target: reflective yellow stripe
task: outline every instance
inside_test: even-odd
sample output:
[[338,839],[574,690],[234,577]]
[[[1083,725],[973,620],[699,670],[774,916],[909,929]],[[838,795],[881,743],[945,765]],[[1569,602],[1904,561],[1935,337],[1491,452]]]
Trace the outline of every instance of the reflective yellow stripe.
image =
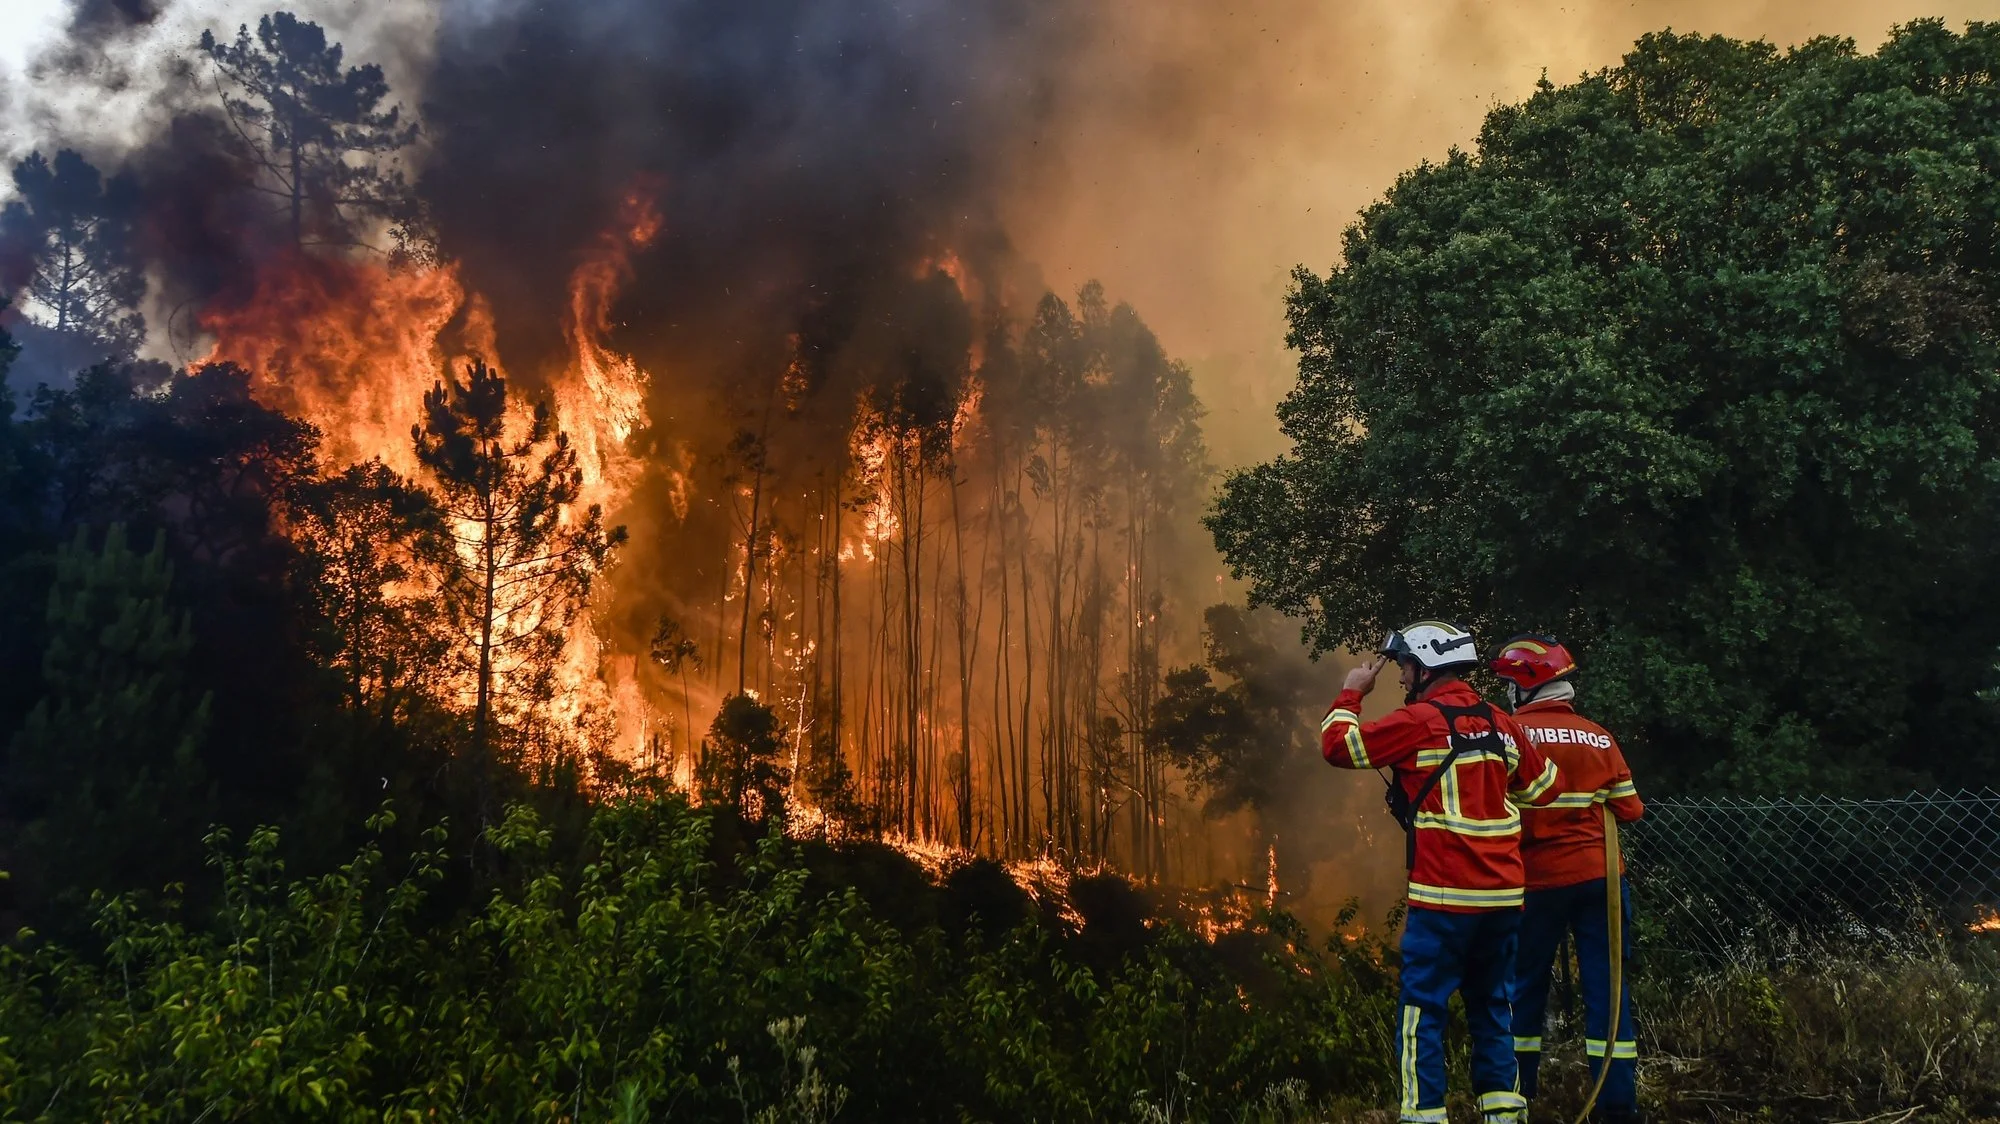
[[1541,1052],[1543,1039],[1537,1035],[1536,1037],[1514,1037],[1514,1048],[1515,1052],[1532,1053]]
[[1614,799],[1634,796],[1638,795],[1635,782],[1627,780],[1613,785],[1609,790],[1609,796]]
[[1426,1109],[1405,1108],[1399,1116],[1399,1124],[1449,1124],[1448,1110],[1444,1108]]
[[1362,738],[1358,720],[1349,726],[1345,735],[1345,745],[1354,767],[1358,769],[1366,769],[1372,766]]
[[1413,903],[1491,908],[1522,905],[1525,891],[1520,888],[1498,889],[1466,889],[1439,887],[1413,882],[1408,883],[1408,898]]
[[1343,746],[1350,759],[1351,766],[1356,769],[1372,768],[1360,731],[1361,718],[1351,710],[1336,708],[1329,712],[1321,727],[1323,735],[1335,725],[1345,723],[1347,728],[1342,736]]
[[[1637,1058],[1636,1042],[1631,1040],[1623,1040],[1616,1043],[1612,1055],[1614,1060],[1633,1060]],[[1605,1041],[1586,1038],[1586,1052],[1590,1057],[1603,1058],[1605,1051]]]
[[1460,835],[1487,837],[1506,836],[1516,834],[1521,830],[1518,814],[1496,819],[1478,819],[1441,813],[1419,812],[1415,819],[1416,827],[1447,830]]
[[1523,789],[1521,795],[1524,801],[1531,802],[1537,799],[1555,785],[1560,776],[1553,760],[1546,760],[1544,769],[1540,775]]
[[1526,1098],[1517,1092],[1507,1091],[1494,1091],[1480,1094],[1477,1104],[1483,1113],[1498,1112],[1523,1109],[1527,1106]]
[[[1432,767],[1441,765],[1450,753],[1449,748],[1421,749],[1416,756],[1415,763],[1420,767]],[[1502,756],[1481,750],[1467,750],[1461,752],[1454,760],[1454,767],[1480,761],[1506,761]]]
[[[1608,790],[1602,789],[1593,791],[1561,793],[1548,803],[1534,807],[1542,810],[1569,809],[1589,807],[1620,795],[1618,788]],[[1623,795],[1637,795],[1635,789]]]
[[1420,1093],[1417,1064],[1417,1038],[1421,1009],[1414,1005],[1405,1005],[1403,1009],[1401,1062],[1402,1092],[1401,1116],[1404,1121],[1423,1119],[1419,1114]]

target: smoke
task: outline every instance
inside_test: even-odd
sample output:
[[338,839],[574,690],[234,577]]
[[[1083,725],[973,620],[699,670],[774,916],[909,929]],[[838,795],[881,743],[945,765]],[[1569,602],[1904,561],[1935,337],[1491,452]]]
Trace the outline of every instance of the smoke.
[[[459,110],[482,136],[470,90],[498,91],[551,157],[460,162],[545,185],[566,174],[619,192],[617,172],[672,156],[729,156],[763,183],[809,184],[808,168],[847,188],[862,157],[926,155],[877,182],[934,171],[968,186],[983,171],[969,219],[992,224],[1062,292],[1093,276],[1149,314],[1170,350],[1194,361],[1218,459],[1233,464],[1268,455],[1276,436],[1270,408],[1291,382],[1279,303],[1292,264],[1324,269],[1338,258],[1340,231],[1404,169],[1470,143],[1487,108],[1525,95],[1544,71],[1558,81],[1614,62],[1639,34],[1665,27],[1793,43],[1815,35],[1848,35],[1869,47],[1895,23],[1931,14],[1955,21],[2000,15],[1989,0],[1752,0],[1362,2],[1327,6],[1302,0],[1085,4],[1075,0],[1023,0],[1010,4],[716,5],[449,0],[364,4],[343,0],[69,0],[68,35],[42,50],[27,79],[0,90],[5,155],[68,142],[103,162],[164,133],[173,116],[212,91],[179,60],[202,29],[226,33],[281,5],[334,30],[353,58],[381,62],[405,103],[420,105],[436,59],[439,109]],[[574,228],[609,201],[578,205],[569,189],[530,196],[498,181],[472,194],[520,206],[460,222],[559,244],[549,219]],[[763,116],[717,118],[691,99],[735,84],[756,92]],[[726,205],[745,182],[701,176]],[[897,103],[903,77],[920,80],[907,101]],[[530,58],[544,73],[505,75]],[[564,165],[555,154],[580,154],[591,163]],[[442,185],[470,175],[439,167]]]
[[[561,306],[568,268],[634,189],[656,193],[666,227],[636,269],[620,318],[639,327],[617,342],[664,366],[768,368],[805,317],[850,323],[887,312],[865,306],[884,285],[950,249],[989,284],[1006,268],[1008,241],[999,213],[1002,171],[1020,159],[1049,109],[1050,88],[1081,28],[1069,5],[1037,0],[827,4],[791,0],[755,5],[619,3],[582,6],[470,1],[446,5],[423,112],[432,139],[423,186],[447,250],[464,262],[468,284],[495,303],[503,358],[516,365],[544,359],[561,345],[549,310]],[[523,256],[547,268],[522,270]]]
[[1339,261],[1341,232],[1404,171],[1473,144],[1488,109],[1527,97],[1542,74],[1559,83],[1616,63],[1640,35],[1663,28],[1792,44],[1823,35],[1850,37],[1868,51],[1896,24],[1932,15],[1953,22],[2000,18],[2000,6],[1989,0],[1448,0],[1429,3],[1377,0],[1330,4],[1299,0],[1233,0],[1229,3],[1126,1],[1104,5],[1095,41],[1040,146],[1056,154],[1009,195],[1008,226],[1024,256],[1038,263],[1058,290],[1091,276],[1147,312],[1170,350],[1190,360],[1211,413],[1206,426],[1219,463],[1239,464],[1266,459],[1282,447],[1272,409],[1294,380],[1293,356],[1283,346],[1282,294],[1297,263],[1322,272]]

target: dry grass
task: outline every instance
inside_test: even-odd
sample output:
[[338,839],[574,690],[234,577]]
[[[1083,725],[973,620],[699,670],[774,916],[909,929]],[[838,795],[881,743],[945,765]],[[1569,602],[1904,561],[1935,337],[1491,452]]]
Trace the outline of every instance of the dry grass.
[[[1654,1121],[1664,1122],[1838,1122],[1878,1124],[1995,1124],[2000,1121],[2000,936],[1972,939],[1934,928],[1924,935],[1841,946],[1797,944],[1776,967],[1747,959],[1718,969],[1644,978],[1636,985],[1641,1019],[1641,1100]],[[1551,1027],[1551,1036],[1565,1035],[1544,1060],[1543,1095],[1534,1108],[1534,1121],[1568,1124],[1588,1091],[1577,1027]],[[1247,1124],[1392,1124],[1395,1112],[1345,1103],[1313,1103],[1296,1091],[1274,1090],[1238,1117]],[[1468,1098],[1453,1096],[1453,1120],[1479,1119]],[[1465,1088],[1461,1067],[1453,1075],[1454,1090]]]
[[1646,1015],[1643,1080],[1647,1096],[1668,1119],[1732,1119],[1864,1120],[1961,1121],[2000,1116],[2000,941],[1985,937],[1968,941],[1945,930],[1931,929],[1900,940],[1806,947],[1775,968],[1745,962],[1683,978],[1644,980],[1638,993]]

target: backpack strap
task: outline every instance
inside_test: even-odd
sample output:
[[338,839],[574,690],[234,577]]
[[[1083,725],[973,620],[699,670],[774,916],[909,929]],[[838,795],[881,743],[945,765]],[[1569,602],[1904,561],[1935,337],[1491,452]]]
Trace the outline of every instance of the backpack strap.
[[[1446,757],[1425,780],[1408,804],[1407,816],[1397,815],[1406,833],[1406,869],[1413,869],[1416,852],[1416,823],[1422,805],[1460,755],[1468,749],[1477,748],[1495,752],[1504,759],[1504,753],[1495,748],[1500,744],[1491,706],[1483,701],[1472,707],[1454,707],[1426,699],[1423,704],[1433,706],[1445,720],[1449,750]],[[1486,733],[1477,735],[1461,735],[1456,728],[1456,719],[1466,716],[1483,716],[1487,722]]]

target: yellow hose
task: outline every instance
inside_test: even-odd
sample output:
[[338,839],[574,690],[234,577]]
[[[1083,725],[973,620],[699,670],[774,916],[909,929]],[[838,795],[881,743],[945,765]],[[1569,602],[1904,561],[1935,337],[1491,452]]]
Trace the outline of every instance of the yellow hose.
[[1609,939],[1609,1011],[1605,1051],[1596,1081],[1574,1124],[1584,1124],[1603,1088],[1616,1051],[1622,1020],[1622,862],[1618,827],[1609,803],[1600,804],[1605,832],[1606,892]]

